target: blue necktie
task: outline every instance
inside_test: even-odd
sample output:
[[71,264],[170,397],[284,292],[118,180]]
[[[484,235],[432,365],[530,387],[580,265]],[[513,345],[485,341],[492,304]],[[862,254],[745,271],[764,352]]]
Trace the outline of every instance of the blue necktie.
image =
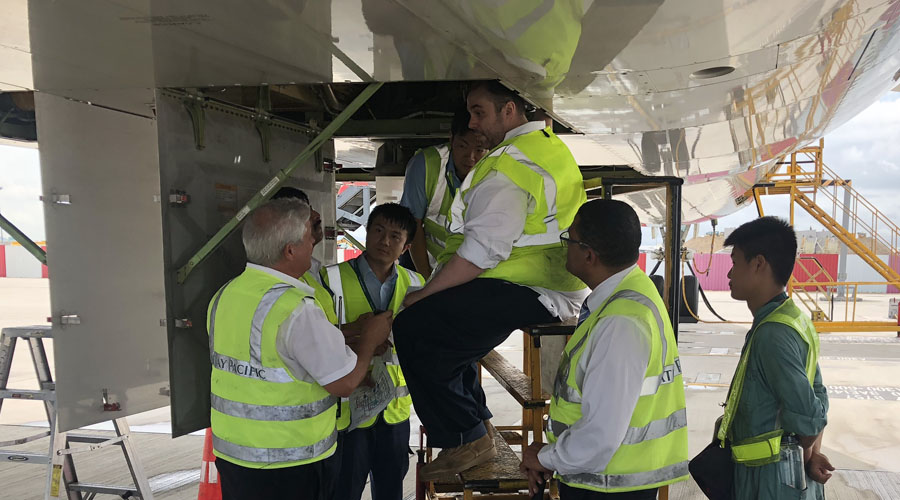
[[577,325],[578,326],[579,326],[589,317],[590,313],[590,311],[586,303],[584,303],[581,307],[578,318]]

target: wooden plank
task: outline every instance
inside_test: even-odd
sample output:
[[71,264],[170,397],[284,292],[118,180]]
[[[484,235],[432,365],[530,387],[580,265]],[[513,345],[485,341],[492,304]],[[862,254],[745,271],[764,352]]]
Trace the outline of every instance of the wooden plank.
[[529,377],[519,370],[511,363],[494,349],[481,360],[482,367],[490,373],[507,392],[522,406],[532,408],[545,406],[547,400],[540,398],[533,398],[531,392],[531,387],[532,383]]
[[497,456],[487,462],[474,467],[460,474],[463,481],[467,487],[482,487],[510,489],[518,489],[523,481],[527,489],[527,476],[519,470],[520,459],[502,437],[501,433],[493,429],[494,442],[498,452]]

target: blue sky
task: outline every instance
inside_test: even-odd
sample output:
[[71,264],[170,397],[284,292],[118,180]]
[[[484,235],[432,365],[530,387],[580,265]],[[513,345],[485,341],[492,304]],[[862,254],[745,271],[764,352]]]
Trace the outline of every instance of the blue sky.
[[[825,163],[841,177],[852,180],[856,189],[893,220],[900,220],[900,92],[891,92],[825,138]],[[0,212],[34,240],[45,239],[42,203],[38,200],[41,193],[38,149],[0,145]],[[756,217],[756,210],[753,204],[744,209],[719,220],[719,230],[729,227],[735,227]],[[788,216],[788,204],[785,196],[765,197],[763,203],[767,214]],[[798,211],[795,225],[799,229],[819,228],[812,218]],[[703,234],[711,230],[709,223],[703,223],[698,231]]]

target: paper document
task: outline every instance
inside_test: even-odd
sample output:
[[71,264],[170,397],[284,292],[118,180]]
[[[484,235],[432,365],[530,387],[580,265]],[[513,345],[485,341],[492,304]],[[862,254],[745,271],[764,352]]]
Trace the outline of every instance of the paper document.
[[374,383],[374,387],[362,386],[356,389],[349,397],[351,420],[348,430],[352,430],[382,412],[394,397],[395,393],[395,387],[382,358],[376,356],[371,367],[371,377]]

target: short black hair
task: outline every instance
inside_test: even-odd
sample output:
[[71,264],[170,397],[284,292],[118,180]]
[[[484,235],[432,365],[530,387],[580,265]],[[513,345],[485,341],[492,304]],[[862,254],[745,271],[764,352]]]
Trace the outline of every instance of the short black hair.
[[500,83],[497,79],[477,82],[471,85],[466,95],[478,89],[484,89],[491,97],[491,99],[498,113],[506,103],[513,102],[518,113],[524,116],[526,113],[526,102],[519,94]]
[[451,134],[454,136],[459,136],[473,131],[469,128],[470,114],[465,107],[460,107],[455,113],[451,122]]
[[377,206],[370,212],[366,226],[367,231],[370,229],[373,222],[376,218],[380,218],[384,221],[397,225],[408,233],[406,243],[411,242],[416,233],[416,219],[408,208],[396,203],[386,203]]
[[618,200],[596,199],[583,204],[578,211],[575,223],[580,241],[596,252],[602,264],[611,267],[618,267],[632,265],[638,261],[642,236],[640,221],[634,209],[626,203]]
[[744,224],[736,229],[726,238],[724,245],[739,248],[743,253],[748,262],[760,254],[772,268],[775,280],[778,284],[783,286],[787,284],[793,271],[797,252],[797,242],[796,235],[791,225],[781,218],[770,216],[765,216]]
[[297,198],[303,201],[309,205],[310,203],[308,195],[303,191],[297,188],[288,186],[283,186],[273,195],[271,199],[293,198]]

